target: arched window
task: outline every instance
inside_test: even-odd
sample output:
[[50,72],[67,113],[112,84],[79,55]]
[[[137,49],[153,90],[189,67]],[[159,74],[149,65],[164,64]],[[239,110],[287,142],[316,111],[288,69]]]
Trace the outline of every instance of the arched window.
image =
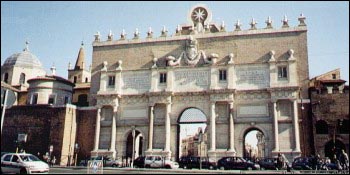
[[4,82],[7,83],[8,83],[8,73],[5,73],[4,76]]
[[327,122],[323,120],[320,120],[316,122],[316,134],[328,134],[328,126]]
[[25,74],[23,73],[20,74],[19,84],[25,84]]

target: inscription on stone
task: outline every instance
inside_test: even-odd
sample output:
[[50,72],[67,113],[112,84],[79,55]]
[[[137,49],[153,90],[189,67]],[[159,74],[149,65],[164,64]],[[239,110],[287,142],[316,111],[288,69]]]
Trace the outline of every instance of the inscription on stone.
[[187,87],[187,86],[191,85],[195,87],[199,87],[204,88],[208,86],[209,84],[209,72],[205,70],[201,71],[196,71],[190,70],[192,71],[183,70],[185,71],[176,71],[175,74],[175,81],[177,86],[179,87],[183,86]]
[[237,79],[236,83],[238,88],[243,89],[250,89],[261,88],[265,88],[269,86],[269,76],[268,67],[262,66],[241,66],[243,67],[238,67],[236,70]]
[[124,75],[123,78],[123,89],[131,89],[142,90],[146,90],[150,89],[151,84],[150,83],[150,75],[146,73],[136,73],[138,74]]

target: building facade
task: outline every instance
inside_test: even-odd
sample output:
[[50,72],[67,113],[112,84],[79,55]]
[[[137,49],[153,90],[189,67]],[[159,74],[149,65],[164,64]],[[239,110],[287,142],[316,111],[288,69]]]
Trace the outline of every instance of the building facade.
[[313,146],[315,154],[320,154],[321,157],[326,157],[333,158],[334,154],[338,157],[342,150],[345,150],[349,156],[349,86],[345,85],[345,81],[340,78],[340,70],[336,69],[316,77],[310,80],[310,87],[311,111],[312,122],[310,126],[312,128],[313,138]]
[[153,37],[153,32],[149,30],[147,38],[141,40],[137,29],[133,38],[129,40],[125,38],[125,31],[122,32],[120,39],[114,40],[111,31],[106,41],[101,41],[100,34],[96,33],[93,49],[90,105],[95,106],[97,110],[93,155],[105,154],[114,157],[120,157],[129,153],[127,147],[132,130],[143,136],[142,155],[161,155],[171,159],[178,160],[180,150],[179,143],[179,123],[183,112],[190,108],[200,109],[205,115],[208,128],[208,157],[213,160],[232,155],[243,156],[244,150],[244,137],[250,130],[258,130],[265,136],[264,156],[271,157],[284,152],[289,159],[300,155],[305,148],[301,148],[300,130],[301,112],[305,112],[300,109],[300,99],[308,99],[307,87],[308,85],[307,28],[302,14],[298,19],[300,23],[297,27],[290,27],[286,15],[283,21],[282,27],[274,28],[269,17],[266,22],[266,28],[256,29],[256,21],[252,18],[251,28],[243,31],[238,20],[233,31],[227,31],[224,23],[219,25],[211,21],[212,15],[209,8],[203,5],[198,5],[193,7],[188,15],[188,23],[177,27],[175,35],[170,36],[164,26],[160,37]]

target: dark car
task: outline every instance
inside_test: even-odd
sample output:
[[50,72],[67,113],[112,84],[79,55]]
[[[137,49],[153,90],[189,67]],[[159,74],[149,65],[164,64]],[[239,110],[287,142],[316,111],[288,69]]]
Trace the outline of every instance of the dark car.
[[144,165],[145,157],[141,156],[139,157],[134,160],[134,164],[133,164],[135,168],[144,168]]
[[265,169],[268,170],[277,170],[277,158],[265,158],[263,159],[258,161],[259,166],[260,164],[260,169],[265,170]]
[[[210,162],[208,158],[204,157],[200,158],[200,157],[193,156],[189,156],[187,157],[181,157],[179,161],[179,166],[180,168],[189,169],[196,168],[200,168],[201,165],[203,169],[216,169],[216,162]],[[200,162],[202,163],[200,166]]]
[[230,169],[247,170],[255,170],[260,169],[260,168],[259,164],[256,164],[249,161],[247,161],[241,157],[224,157],[218,160],[218,162],[217,167],[222,170]]
[[297,157],[299,158],[295,158],[292,164],[292,168],[295,170],[312,170],[312,159],[309,157]]

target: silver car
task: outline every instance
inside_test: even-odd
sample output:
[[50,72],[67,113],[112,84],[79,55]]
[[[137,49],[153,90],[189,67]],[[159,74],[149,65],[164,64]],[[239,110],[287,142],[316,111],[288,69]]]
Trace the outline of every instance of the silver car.
[[6,153],[8,154],[4,154],[1,158],[1,174],[6,173],[26,174],[39,173],[48,173],[49,171],[49,165],[41,160],[35,156],[31,154],[25,153]]

